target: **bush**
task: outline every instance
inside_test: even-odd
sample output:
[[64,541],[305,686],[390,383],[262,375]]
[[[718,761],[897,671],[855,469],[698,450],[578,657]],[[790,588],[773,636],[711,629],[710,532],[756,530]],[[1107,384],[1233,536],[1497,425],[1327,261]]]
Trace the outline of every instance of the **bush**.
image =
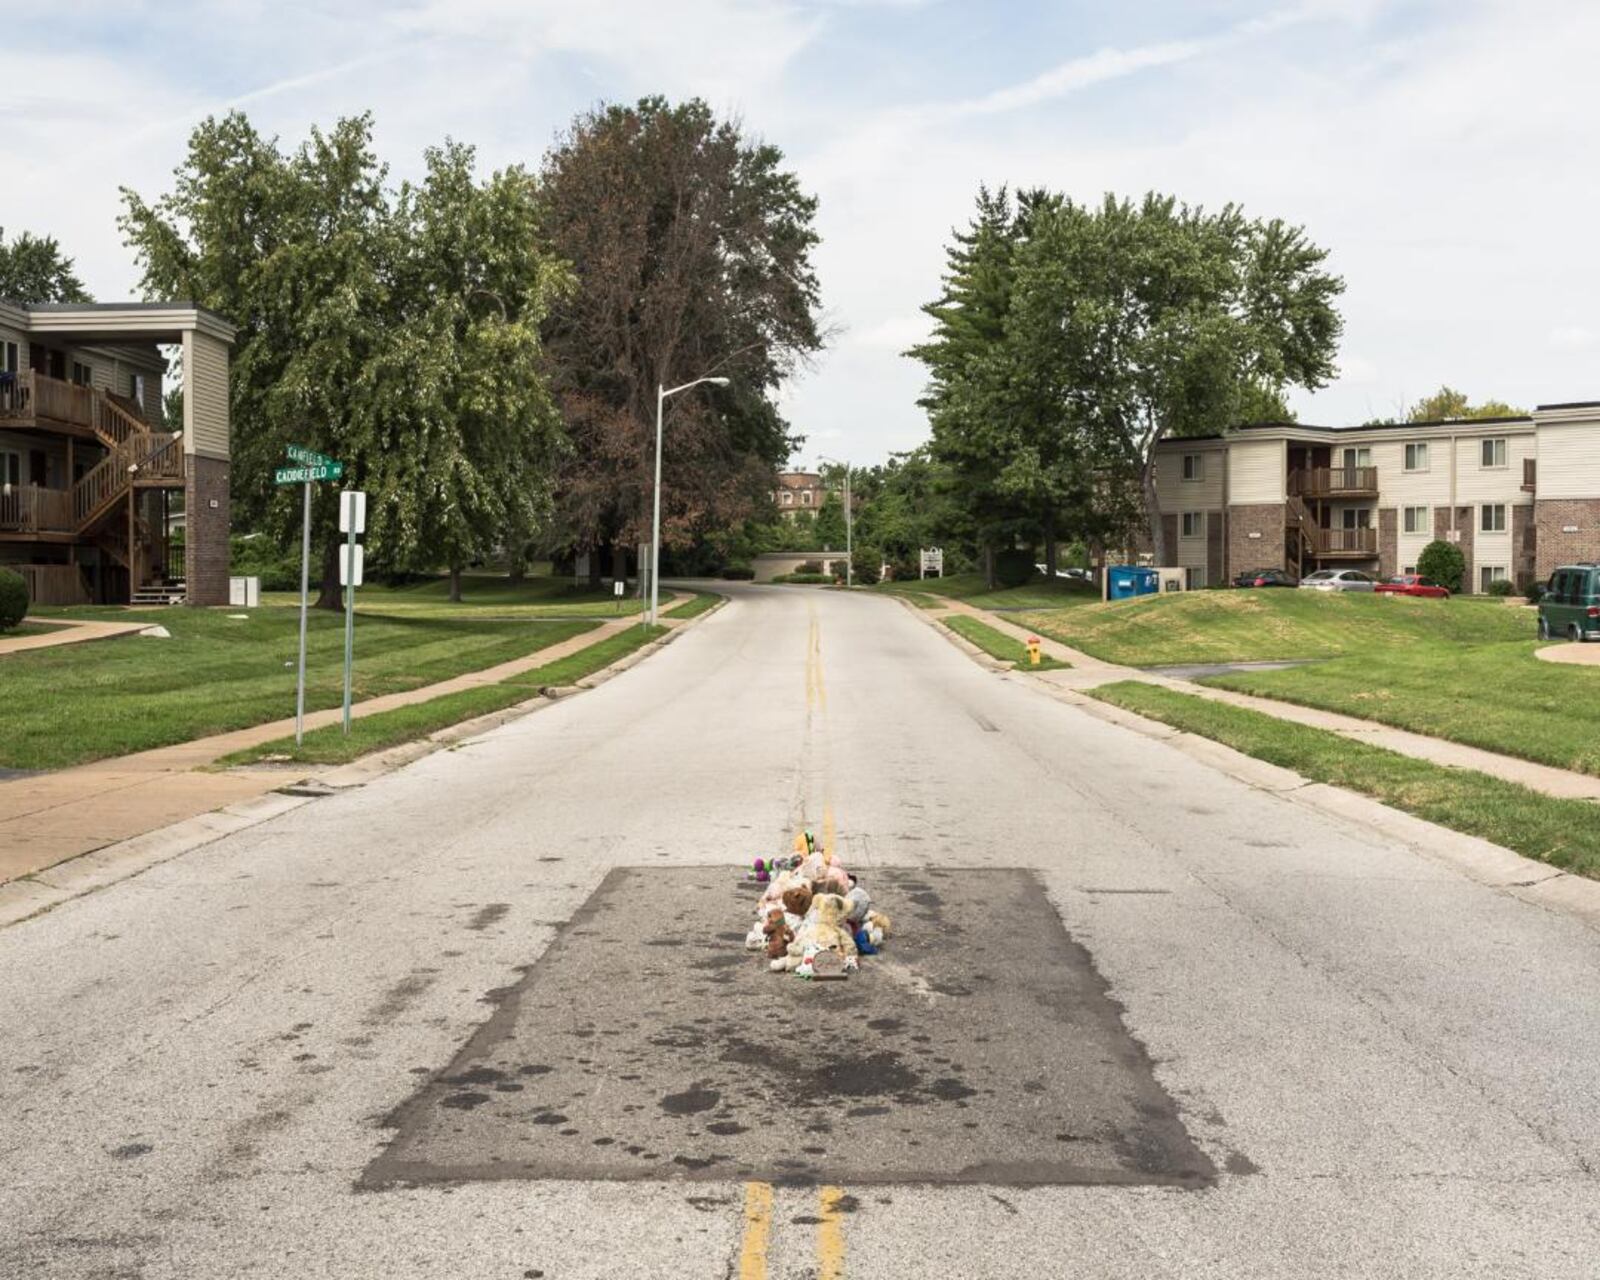
[[738,581],[746,581],[754,579],[754,570],[750,565],[731,564],[723,567],[719,575],[723,580]]
[[1522,594],[1530,604],[1538,604],[1547,590],[1544,583],[1537,581],[1529,581],[1522,588]]
[[[238,576],[258,576],[261,580],[261,589],[265,591],[298,591],[300,583],[299,548],[289,553],[282,552],[265,536],[248,537],[236,535],[230,538],[230,574]],[[314,564],[312,578],[317,579],[320,569]]]
[[1427,545],[1418,558],[1417,571],[1423,577],[1432,579],[1453,593],[1461,593],[1466,561],[1460,548],[1452,543],[1436,540]]
[[1500,597],[1510,597],[1513,593],[1513,583],[1507,579],[1498,579],[1490,582],[1486,590],[1488,595]]
[[852,552],[851,567],[855,583],[865,586],[877,584],[882,566],[882,554],[877,548],[858,547]]
[[824,570],[823,562],[818,560],[809,560],[800,563],[794,572],[798,574],[813,575],[822,574]]
[[776,576],[771,580],[775,583],[810,584],[815,585],[836,583],[837,579],[832,574],[818,573],[795,572],[790,574]]
[[997,553],[995,557],[995,577],[1000,586],[1006,588],[1020,587],[1029,581],[1035,574],[1035,558],[1029,550],[1010,548]]
[[0,632],[9,631],[18,626],[26,615],[31,604],[25,580],[21,575],[9,569],[0,568]]

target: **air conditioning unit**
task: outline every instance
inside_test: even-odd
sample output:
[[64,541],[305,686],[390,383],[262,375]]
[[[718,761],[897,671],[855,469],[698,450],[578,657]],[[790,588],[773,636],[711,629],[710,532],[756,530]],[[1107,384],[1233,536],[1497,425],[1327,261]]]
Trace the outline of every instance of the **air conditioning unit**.
[[1446,541],[1452,543],[1459,543],[1461,540],[1461,530],[1447,530],[1445,537]]

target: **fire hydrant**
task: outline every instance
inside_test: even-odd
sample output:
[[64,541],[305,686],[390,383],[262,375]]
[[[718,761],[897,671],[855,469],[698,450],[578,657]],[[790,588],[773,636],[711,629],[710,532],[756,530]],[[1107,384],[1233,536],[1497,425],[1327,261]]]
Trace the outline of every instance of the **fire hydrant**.
[[1039,666],[1041,659],[1041,640],[1035,636],[1031,636],[1026,640],[1030,665]]

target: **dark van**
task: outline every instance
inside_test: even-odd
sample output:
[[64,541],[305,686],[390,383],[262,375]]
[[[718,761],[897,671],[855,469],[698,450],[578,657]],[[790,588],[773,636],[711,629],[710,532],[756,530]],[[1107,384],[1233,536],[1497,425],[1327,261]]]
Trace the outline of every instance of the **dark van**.
[[1552,574],[1546,591],[1538,604],[1540,638],[1566,638],[1581,641],[1600,636],[1600,565],[1590,563],[1560,567]]

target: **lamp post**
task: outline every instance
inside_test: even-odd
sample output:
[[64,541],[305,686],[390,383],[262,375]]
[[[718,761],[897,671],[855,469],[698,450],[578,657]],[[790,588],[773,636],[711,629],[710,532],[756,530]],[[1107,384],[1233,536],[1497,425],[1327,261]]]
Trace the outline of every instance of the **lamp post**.
[[851,468],[849,463],[826,457],[819,457],[819,463],[829,463],[843,468],[844,473],[843,490],[847,538],[847,588],[853,587],[853,514],[851,500]]
[[657,403],[651,552],[650,597],[648,624],[654,626],[658,619],[659,589],[659,561],[663,418],[665,400],[702,383],[718,386],[727,386],[730,380],[725,377],[703,377],[667,390],[659,382]]

